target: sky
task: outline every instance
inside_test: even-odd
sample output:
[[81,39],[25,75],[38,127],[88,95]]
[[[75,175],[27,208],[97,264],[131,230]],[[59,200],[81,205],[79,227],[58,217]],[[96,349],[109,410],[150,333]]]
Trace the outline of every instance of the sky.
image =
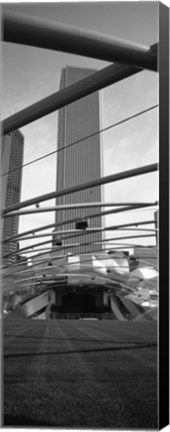
[[[58,3],[46,3],[4,4],[1,8],[39,18],[43,18],[91,30],[147,46],[158,42],[158,2],[100,2]],[[62,68],[67,65],[71,66],[86,67],[99,70],[105,68],[109,63],[79,56],[3,42],[2,47],[2,118],[6,118],[24,108],[59,90],[59,84]],[[150,112],[101,134],[104,176],[141,166],[158,162],[158,126],[159,112],[157,108]],[[102,117],[101,128],[104,128],[140,111],[159,103],[158,73],[149,71],[142,72],[100,91]],[[24,164],[57,149],[58,111],[20,129],[24,136]],[[106,185],[104,189],[105,201],[131,202],[138,201],[148,201],[155,202],[158,198],[158,172]],[[51,192],[56,189],[56,154],[50,157],[24,168],[23,175],[21,201]],[[153,220],[153,210],[143,209],[105,217],[106,226],[137,221]],[[30,216],[21,216],[18,231],[22,232],[54,222],[54,212]],[[141,244],[155,244],[155,238],[134,240]],[[55,205],[54,201],[42,203],[42,206]],[[26,246],[28,241],[20,242],[20,247]],[[123,236],[126,232],[120,231],[116,236]],[[110,231],[106,237],[114,237]]]

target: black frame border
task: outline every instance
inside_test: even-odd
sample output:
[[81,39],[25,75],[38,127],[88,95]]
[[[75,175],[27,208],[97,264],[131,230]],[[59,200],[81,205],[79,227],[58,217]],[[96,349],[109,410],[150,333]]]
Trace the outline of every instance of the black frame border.
[[159,78],[159,101],[160,105],[159,116],[159,153],[160,169],[159,174],[160,198],[159,225],[160,230],[159,243],[160,282],[159,286],[160,290],[159,311],[159,361],[158,365],[159,371],[159,429],[161,429],[169,424],[169,8],[162,3],[159,3],[159,51],[158,56]]

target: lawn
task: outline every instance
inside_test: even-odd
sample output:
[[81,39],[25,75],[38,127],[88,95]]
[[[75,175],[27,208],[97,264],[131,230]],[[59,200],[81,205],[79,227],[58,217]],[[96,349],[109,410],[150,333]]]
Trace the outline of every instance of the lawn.
[[99,321],[73,320],[37,320],[23,319],[14,320],[10,319],[4,321],[4,335],[3,339],[4,351],[3,377],[4,381],[3,395],[4,413],[4,426],[45,426],[79,428],[132,428],[149,429],[157,429],[157,321],[134,322],[128,321],[124,322],[103,320]]

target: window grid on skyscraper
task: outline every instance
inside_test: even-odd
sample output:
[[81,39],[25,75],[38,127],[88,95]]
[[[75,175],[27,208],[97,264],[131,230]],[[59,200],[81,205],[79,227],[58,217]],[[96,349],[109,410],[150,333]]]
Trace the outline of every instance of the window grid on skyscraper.
[[[9,173],[6,177],[2,177],[2,206],[7,207],[16,203],[20,202],[21,188],[22,168],[21,166],[23,162],[23,148],[24,138],[20,131],[17,130],[13,132],[4,136],[2,147],[2,172],[10,171],[16,167],[21,168],[16,171]],[[12,237],[18,233],[18,228],[19,220],[18,216],[13,216],[6,218],[1,222],[3,223],[2,232],[3,232],[2,237],[3,240],[8,237]],[[17,242],[12,241],[7,244],[4,244],[2,250],[2,255],[4,255],[15,251],[17,247]],[[6,263],[15,261],[15,256],[6,259],[5,262]]]
[[[57,158],[57,190],[61,190],[67,187],[83,183],[87,181],[94,180],[101,177],[101,164],[100,141],[100,136],[99,134],[84,141],[83,145],[68,148],[67,151],[58,153]],[[99,122],[99,91],[93,94],[85,97],[63,108],[59,112],[58,148],[63,148],[71,142],[78,140],[87,135],[98,131],[100,127]],[[75,203],[101,201],[101,187],[99,186],[90,190],[84,190],[67,195],[56,200],[56,205]],[[62,72],[60,88],[63,88],[93,73],[94,70],[70,67],[66,67]],[[85,216],[85,210],[71,209],[72,210],[56,211],[56,224],[67,219],[79,218]],[[100,232],[88,235],[88,241],[102,240],[102,234]],[[91,220],[91,228],[101,227],[101,218],[100,216]],[[80,235],[79,239],[75,238],[69,239],[69,243],[83,242],[85,237]],[[90,249],[84,246],[84,249],[79,247],[74,248],[74,253],[84,252]],[[65,225],[65,229],[72,229],[76,226],[72,223]],[[91,251],[99,249],[99,245],[91,245]],[[91,209],[88,213],[95,211]]]

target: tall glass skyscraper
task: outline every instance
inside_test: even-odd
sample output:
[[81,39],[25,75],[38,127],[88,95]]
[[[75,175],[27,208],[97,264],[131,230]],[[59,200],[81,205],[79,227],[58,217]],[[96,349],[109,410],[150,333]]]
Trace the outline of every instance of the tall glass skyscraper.
[[[22,170],[21,166],[23,163],[24,138],[19,130],[15,130],[15,131],[5,135],[2,141],[2,147],[1,158],[2,182],[1,186],[2,194],[2,207],[5,208],[14,204],[20,202],[21,190],[22,174]],[[18,234],[19,217],[17,216],[5,217],[7,218],[2,219],[2,238],[3,240],[14,236]],[[2,256],[12,252],[16,250],[18,246],[16,241],[13,241],[3,244],[2,251]],[[12,256],[2,261],[6,264],[15,260],[16,256],[12,257]],[[7,174],[3,176],[3,173],[7,173]]]
[[[94,93],[66,106],[59,111],[58,140],[58,150],[63,149],[57,153],[57,190],[62,190],[65,188],[85,183],[85,182],[97,179],[101,177],[101,166],[102,162],[101,153],[100,134],[89,136],[100,130],[100,113],[99,92]],[[100,186],[84,190],[60,197],[56,199],[56,205],[80,203],[101,202],[102,196],[102,190]],[[86,218],[91,214],[100,213],[101,208],[75,209],[61,211],[57,211],[55,220],[56,224],[62,224],[55,229],[57,230],[75,229],[75,222],[71,222],[63,226],[62,223],[67,220]],[[73,67],[67,67],[62,70],[60,88],[60,90],[96,72],[95,70]],[[64,241],[63,244],[70,244],[101,241],[102,237],[101,232],[86,235],[76,236]],[[101,248],[101,244],[92,244],[90,245],[74,247],[74,253],[87,252],[95,251]],[[101,216],[97,216],[89,220],[89,228],[94,228],[103,226]],[[64,148],[75,141],[77,143],[67,149]]]

